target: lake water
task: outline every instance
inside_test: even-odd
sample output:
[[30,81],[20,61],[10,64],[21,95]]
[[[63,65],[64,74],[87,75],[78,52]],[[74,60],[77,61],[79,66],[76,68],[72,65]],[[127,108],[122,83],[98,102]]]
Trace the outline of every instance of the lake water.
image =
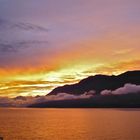
[[140,140],[140,109],[43,109],[13,108],[1,109],[0,110],[0,136],[4,136],[4,140]]

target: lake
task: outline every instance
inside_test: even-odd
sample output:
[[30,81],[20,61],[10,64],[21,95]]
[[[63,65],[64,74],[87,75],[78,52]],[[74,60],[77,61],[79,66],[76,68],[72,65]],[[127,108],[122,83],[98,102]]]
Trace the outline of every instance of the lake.
[[42,109],[20,108],[0,108],[0,135],[6,140],[140,140],[140,109]]

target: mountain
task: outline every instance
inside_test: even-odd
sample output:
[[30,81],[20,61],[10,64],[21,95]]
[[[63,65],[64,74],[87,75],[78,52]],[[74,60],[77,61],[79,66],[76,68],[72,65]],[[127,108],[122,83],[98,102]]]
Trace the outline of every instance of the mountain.
[[[70,85],[65,85],[61,87],[58,87],[53,90],[45,97],[49,99],[50,100],[43,100],[43,102],[37,102],[33,104],[29,105],[29,107],[35,107],[46,108],[44,107],[51,108],[90,108],[94,107],[99,108],[97,107],[104,108],[140,108],[140,71],[129,71],[124,73],[117,76],[98,75],[92,76],[89,77],[82,80],[78,83]],[[96,90],[96,94],[93,93],[91,96],[90,91]],[[104,90],[104,95],[103,93]]]
[[116,89],[124,86],[124,84],[129,83],[133,84],[140,85],[140,71],[138,70],[136,71],[129,71],[124,73],[117,76],[97,75],[88,77],[88,78],[82,80],[78,83],[70,85],[66,85],[59,87],[58,87],[51,91],[48,95],[55,95],[59,93],[65,93],[77,95],[80,95],[91,90],[95,90],[98,95],[101,91],[108,89],[109,90],[114,90]]

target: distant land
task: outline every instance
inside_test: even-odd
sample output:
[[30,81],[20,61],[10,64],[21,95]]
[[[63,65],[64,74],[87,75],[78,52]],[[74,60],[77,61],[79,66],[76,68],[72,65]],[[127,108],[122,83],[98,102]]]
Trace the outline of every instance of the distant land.
[[140,106],[140,70],[136,70],[138,71],[129,71],[124,73],[117,76],[116,76],[99,75],[91,76],[82,80],[78,83],[70,85],[66,85],[59,87],[58,87],[53,90],[47,95],[45,96],[57,95],[61,93],[66,93],[72,95],[79,96],[85,94],[83,93],[89,94],[93,95],[88,98],[73,99],[59,100],[48,101],[46,102],[33,104],[28,107],[39,107],[43,108],[47,107],[62,108],[84,108],[97,107],[106,108],[104,107],[111,108],[117,107],[119,108],[124,107],[131,108],[139,108]]
[[140,71],[130,71],[126,72],[117,76],[98,75],[92,76],[89,77],[80,81],[79,83],[71,85],[63,85],[65,86],[55,88],[55,89],[48,94],[49,95],[55,95],[59,93],[64,93],[75,94],[77,95],[82,94],[91,90],[95,90],[97,93],[98,94],[102,91],[106,89],[110,90],[114,90],[123,86],[125,85],[123,84],[129,83],[133,84],[140,85]]

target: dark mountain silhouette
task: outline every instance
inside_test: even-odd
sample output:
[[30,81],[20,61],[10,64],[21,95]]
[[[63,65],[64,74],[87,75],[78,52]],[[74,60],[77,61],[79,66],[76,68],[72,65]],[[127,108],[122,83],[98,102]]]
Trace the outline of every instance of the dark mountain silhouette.
[[92,108],[94,107],[99,108],[97,107],[106,108],[140,108],[140,90],[133,91],[128,89],[128,93],[122,94],[113,94],[101,95],[100,92],[107,89],[110,90],[115,90],[121,88],[119,87],[124,87],[124,85],[129,83],[131,85],[139,85],[134,88],[139,87],[140,83],[140,71],[129,71],[124,73],[117,76],[98,75],[92,76],[89,77],[80,81],[79,83],[71,85],[67,85],[60,87],[56,88],[46,96],[55,95],[57,96],[57,94],[62,93],[73,94],[73,96],[77,97],[83,95],[83,93],[87,92],[91,90],[95,90],[97,94],[94,94],[88,98],[76,98],[70,99],[64,98],[60,100],[55,100],[45,101],[40,103],[36,103],[29,106],[30,107],[35,107],[46,108],[44,107],[51,108]]
[[138,70],[136,71],[129,71],[124,73],[117,76],[97,75],[88,77],[88,78],[82,80],[78,83],[70,85],[66,85],[59,87],[58,87],[51,91],[48,95],[55,95],[59,93],[65,93],[77,95],[84,94],[82,93],[87,92],[91,90],[95,90],[98,95],[101,91],[102,91],[106,89],[110,90],[114,90],[116,89],[124,86],[124,84],[128,83],[133,84],[140,85],[140,71]]

